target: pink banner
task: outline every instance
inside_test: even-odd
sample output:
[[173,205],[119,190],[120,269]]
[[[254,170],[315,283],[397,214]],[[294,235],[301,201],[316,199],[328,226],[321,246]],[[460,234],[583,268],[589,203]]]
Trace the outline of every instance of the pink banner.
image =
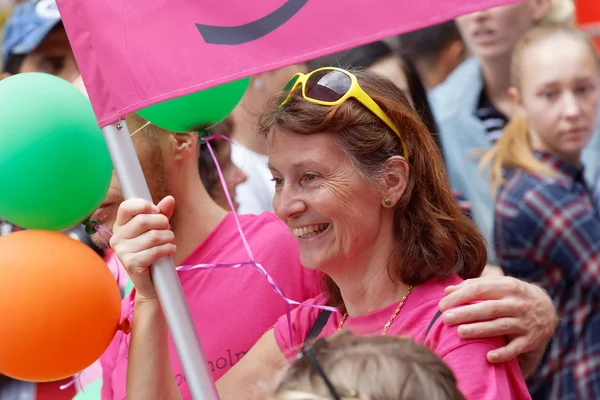
[[156,103],[252,75],[308,60],[451,19],[464,14],[517,1],[511,0],[57,0],[58,6],[100,126],[105,126],[118,120],[126,114]]

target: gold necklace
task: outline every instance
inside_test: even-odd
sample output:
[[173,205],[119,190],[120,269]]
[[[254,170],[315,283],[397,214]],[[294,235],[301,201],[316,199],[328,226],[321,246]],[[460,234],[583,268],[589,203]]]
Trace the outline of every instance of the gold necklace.
[[[401,300],[390,318],[386,324],[385,324],[381,335],[386,336],[389,329],[399,313],[405,301],[413,289],[413,286],[409,286],[405,294]],[[345,313],[339,323],[338,330],[339,331],[341,330],[345,322],[348,317],[348,313]]]

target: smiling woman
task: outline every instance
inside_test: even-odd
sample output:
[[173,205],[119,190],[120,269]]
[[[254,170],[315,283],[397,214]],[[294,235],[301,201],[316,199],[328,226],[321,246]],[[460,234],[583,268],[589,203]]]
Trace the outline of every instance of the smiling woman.
[[[326,107],[304,100],[299,90],[291,94],[287,103],[264,117],[261,130],[269,141],[269,161],[277,187],[274,202],[275,212],[294,229],[303,229],[310,225],[326,224],[328,229],[314,239],[325,241],[329,232],[331,244],[318,246],[329,255],[318,254],[318,250],[301,251],[303,265],[309,268],[323,269],[331,278],[337,267],[344,275],[352,265],[376,264],[380,266],[390,265],[392,275],[406,284],[418,284],[435,276],[458,273],[467,278],[477,276],[485,259],[481,239],[471,224],[460,214],[448,186],[442,180],[443,166],[434,142],[399,89],[388,80],[374,78],[374,73],[355,73],[359,80],[365,77],[371,78],[360,85],[401,130],[401,135],[394,134],[388,126],[365,107],[360,106],[355,100],[349,100],[336,107]],[[330,283],[330,299],[336,306],[341,303],[337,289]],[[371,249],[383,247],[392,251],[373,255]],[[300,246],[313,246],[312,241],[299,240]],[[317,84],[310,77],[305,88]],[[400,156],[406,151],[410,162]]]
[[[351,73],[334,68],[325,68],[297,78],[282,105],[271,108],[262,119],[261,130],[268,140],[269,163],[276,186],[274,210],[295,235],[299,243],[302,265],[325,273],[328,281],[325,293],[292,312],[291,343],[287,316],[283,317],[232,370],[217,383],[221,399],[251,398],[247,390],[273,372],[270,368],[256,368],[260,365],[281,366],[285,357],[293,359],[321,313],[313,306],[334,305],[342,312],[327,318],[320,335],[328,336],[343,328],[362,334],[405,335],[422,341],[427,327],[435,316],[446,285],[479,275],[485,265],[486,251],[483,239],[457,206],[445,178],[442,161],[431,136],[398,87],[388,80],[368,71]],[[457,377],[459,387],[467,398],[528,398],[523,379],[515,360],[492,367],[486,360],[486,351],[502,345],[501,337],[477,341],[464,341],[458,338],[457,331],[438,322],[433,324],[432,335],[437,339],[424,342],[452,368]],[[474,379],[473,369],[483,374]]]
[[[454,371],[460,390],[470,399],[528,399],[527,390],[516,358],[497,357],[506,342],[504,336],[512,323],[502,319],[498,326],[480,325],[471,330],[486,334],[469,337],[459,336],[459,328],[442,323],[462,313],[456,309],[439,319],[440,309],[456,306],[449,297],[465,297],[463,278],[478,277],[487,261],[483,238],[457,205],[447,182],[440,154],[430,134],[399,88],[389,80],[369,71],[354,73],[337,68],[323,68],[306,75],[297,74],[261,120],[261,131],[267,138],[269,162],[276,188],[274,210],[295,236],[299,246],[302,265],[327,275],[324,292],[279,319],[235,366],[216,383],[221,400],[265,398],[271,395],[261,390],[313,336],[329,336],[343,328],[362,335],[408,336],[426,345]],[[173,233],[161,225],[139,236],[122,233],[139,227],[136,217],[116,228],[111,242],[137,287],[145,287],[145,297],[137,297],[128,366],[128,399],[155,397],[176,399],[181,397],[168,358],[168,332],[146,267],[156,258],[141,253],[158,256],[157,246],[172,246]],[[493,308],[511,321],[517,307],[479,303],[463,308],[465,314],[480,315],[487,322],[496,318],[484,310]],[[519,350],[512,357],[530,345],[517,336],[511,336]],[[144,210],[133,210],[124,202],[119,213],[143,214]],[[486,285],[481,280],[474,284],[476,293],[484,293]],[[320,311],[324,306],[340,311],[327,314]],[[507,293],[500,289],[493,296],[502,297]],[[511,285],[529,291],[512,279]],[[495,289],[504,286],[499,280],[492,285]],[[452,291],[442,307],[439,301]],[[322,330],[314,335],[317,320]],[[526,323],[516,316],[516,325]],[[133,246],[134,241],[145,250]]]

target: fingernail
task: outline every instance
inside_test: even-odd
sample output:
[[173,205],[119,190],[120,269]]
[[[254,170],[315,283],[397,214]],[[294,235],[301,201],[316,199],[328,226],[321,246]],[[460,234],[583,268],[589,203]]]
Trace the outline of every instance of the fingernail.
[[444,291],[446,292],[444,293],[448,293],[454,290],[455,286],[453,285],[446,287]]
[[497,353],[495,352],[490,352],[488,355],[490,359],[490,361],[494,361],[498,360],[499,357]]
[[455,319],[455,315],[453,312],[449,311],[444,313],[443,318],[445,322],[450,323]]
[[176,251],[177,249],[176,245],[175,244],[171,245],[173,246],[173,250]]
[[468,328],[463,327],[465,326],[459,326],[457,330],[459,337],[464,338],[469,337],[470,333],[471,335],[471,330]]

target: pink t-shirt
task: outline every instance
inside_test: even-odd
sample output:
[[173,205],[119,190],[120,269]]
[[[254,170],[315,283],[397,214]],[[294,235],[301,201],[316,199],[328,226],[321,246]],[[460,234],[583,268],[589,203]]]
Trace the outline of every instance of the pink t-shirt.
[[[285,303],[256,268],[250,267],[198,270],[178,272],[213,378],[216,380],[229,370],[286,311]],[[280,286],[288,298],[302,302],[320,294],[319,275],[302,267],[299,260],[299,249],[295,239],[284,224],[271,213],[264,213],[260,215],[239,215],[241,225],[256,261],[263,266]],[[190,265],[249,261],[236,226],[234,216],[230,213],[181,265]],[[126,377],[129,336],[119,331],[109,348],[101,359],[103,370],[102,399],[121,400],[126,398]],[[173,342],[169,339],[170,354],[176,380],[184,399],[192,399]],[[132,297],[124,300],[123,317],[129,313]]]
[[[504,338],[500,337],[488,339],[468,340],[460,339],[457,333],[457,327],[447,327],[439,317],[432,327],[424,343],[452,369],[457,377],[459,388],[468,400],[498,400],[531,399],[516,359],[503,364],[492,364],[487,361],[486,354],[491,350],[505,345]],[[438,310],[438,303],[445,296],[444,292],[445,286],[458,284],[462,281],[458,276],[452,276],[446,279],[430,281],[417,287],[408,297],[400,312],[388,331],[388,335],[407,336],[421,343],[432,320]],[[282,316],[274,327],[275,338],[281,350],[291,361],[296,355],[319,314],[319,310],[307,307],[299,307],[292,312],[292,335],[294,342],[290,347],[290,336],[287,316]],[[386,308],[363,316],[347,318],[343,327],[357,334],[374,335],[380,334],[397,306],[393,304]],[[341,313],[333,313],[321,333],[320,337],[331,336],[337,331],[341,317]],[[322,305],[326,303],[323,294],[305,303]]]
[[[124,292],[129,280],[128,274],[124,268],[120,263],[114,254],[114,251],[110,249],[104,249],[104,259],[118,284],[121,291]],[[95,363],[79,373],[79,374],[75,379],[75,385],[77,392],[80,392],[93,383],[102,378],[102,367],[99,359]]]

